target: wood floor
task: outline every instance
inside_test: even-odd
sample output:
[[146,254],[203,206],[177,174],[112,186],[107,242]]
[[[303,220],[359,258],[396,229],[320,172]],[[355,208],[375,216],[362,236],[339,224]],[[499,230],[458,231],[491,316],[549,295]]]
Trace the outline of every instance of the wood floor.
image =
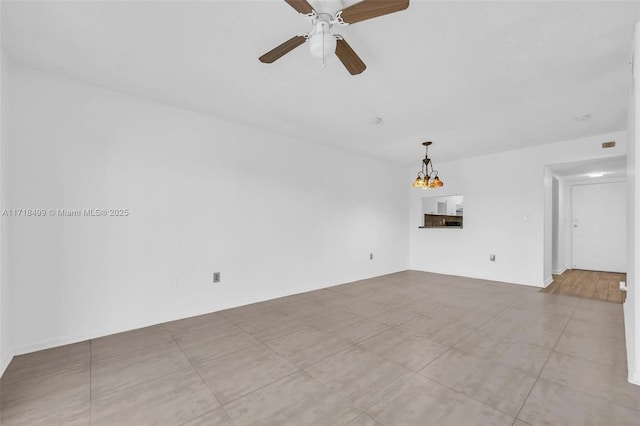
[[542,290],[542,292],[583,298],[588,299],[599,300],[616,303],[623,303],[627,293],[619,290],[619,281],[626,281],[626,274],[620,273],[603,272],[582,270],[568,270],[560,275],[553,275],[554,281],[549,286]]

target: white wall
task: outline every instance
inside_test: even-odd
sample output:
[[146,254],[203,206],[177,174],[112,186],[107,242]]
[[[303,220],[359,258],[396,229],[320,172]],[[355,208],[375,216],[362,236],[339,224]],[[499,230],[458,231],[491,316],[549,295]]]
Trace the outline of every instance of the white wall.
[[571,195],[572,182],[562,177],[556,175],[552,173],[552,257],[552,274],[561,274],[566,270],[571,268],[570,262],[571,256]]
[[564,268],[560,251],[561,243],[562,224],[561,219],[561,212],[562,210],[560,194],[560,182],[558,178],[552,175],[552,254],[552,273],[559,274],[563,272]]
[[[537,286],[542,286],[544,282],[545,249],[545,192],[544,188],[545,165],[626,154],[625,132],[617,132],[609,134],[561,142],[446,163],[438,163],[437,154],[434,158],[444,184],[442,188],[427,190],[410,188],[410,265],[412,269],[495,280]],[[421,222],[421,199],[426,192],[432,195],[464,194],[464,228],[452,230],[442,229],[417,229]],[[601,149],[601,142],[615,139],[616,147],[605,150]],[[416,174],[412,167],[407,172],[406,182],[411,182]],[[496,254],[496,262],[489,262],[489,254]]]
[[[14,218],[11,236],[13,353],[19,353],[355,280],[408,269],[407,196],[404,170],[369,158],[192,113],[115,92],[14,66],[11,75],[10,179],[12,208],[72,209],[130,209],[129,217],[74,217]],[[212,285],[212,272],[221,271],[221,284]]]
[[559,185],[559,229],[559,272],[564,272],[564,270],[571,268],[571,197],[572,186],[571,183],[564,180],[560,180]]
[[628,142],[627,165],[627,226],[628,237],[627,242],[627,297],[624,305],[625,327],[627,349],[628,371],[628,378],[630,382],[640,385],[640,351],[638,347],[640,343],[640,293],[636,287],[637,274],[640,269],[640,261],[637,256],[640,252],[640,228],[637,223],[639,216],[638,203],[640,199],[640,175],[637,170],[640,160],[640,152],[638,145],[640,138],[638,134],[638,114],[640,110],[640,72],[638,68],[640,63],[640,23],[636,23],[633,53],[635,63],[628,106],[627,134]]
[[[1,376],[11,360],[11,356],[9,340],[9,277],[7,253],[8,229],[8,218],[0,216],[0,376]],[[3,50],[0,49],[0,213],[4,209],[7,204],[7,181],[6,176],[7,170],[6,163],[5,146],[7,142],[6,132],[8,131],[5,124],[9,121],[5,101],[8,94],[7,80],[9,68],[7,59]]]
[[550,171],[545,166],[544,171],[544,177],[543,181],[544,187],[544,203],[543,226],[544,233],[543,242],[544,263],[543,268],[543,286],[548,286],[553,280],[552,276],[553,262],[552,262],[553,246],[553,177]]

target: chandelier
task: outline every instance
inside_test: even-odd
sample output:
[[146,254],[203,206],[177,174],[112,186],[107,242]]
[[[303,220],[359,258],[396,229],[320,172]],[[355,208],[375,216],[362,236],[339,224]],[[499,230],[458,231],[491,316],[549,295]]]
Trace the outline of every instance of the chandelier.
[[428,147],[432,144],[431,140],[426,142],[422,143],[426,150],[425,157],[422,161],[422,165],[421,169],[418,173],[416,180],[412,184],[413,187],[422,189],[442,187],[444,183],[439,179],[437,170],[434,170],[431,159],[428,156]]

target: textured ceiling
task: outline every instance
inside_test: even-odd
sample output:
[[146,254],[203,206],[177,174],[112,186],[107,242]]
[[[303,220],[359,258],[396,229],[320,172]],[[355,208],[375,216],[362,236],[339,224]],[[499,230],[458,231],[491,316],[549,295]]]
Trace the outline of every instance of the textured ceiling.
[[[368,66],[362,75],[350,76],[334,56],[324,70],[304,45],[269,66],[256,60],[259,56],[292,36],[309,30],[308,22],[283,1],[161,1],[43,2],[2,0],[2,47],[10,58],[20,64],[219,117],[399,163],[412,165],[423,153],[422,140],[434,140],[430,153],[439,162],[624,129],[630,77],[629,64],[634,23],[640,19],[640,2],[456,2],[411,1],[408,10],[338,29]],[[357,1],[311,1],[318,11],[333,12]],[[371,117],[383,117],[383,124],[374,126],[369,123]],[[590,120],[575,121],[575,115],[590,114]]]

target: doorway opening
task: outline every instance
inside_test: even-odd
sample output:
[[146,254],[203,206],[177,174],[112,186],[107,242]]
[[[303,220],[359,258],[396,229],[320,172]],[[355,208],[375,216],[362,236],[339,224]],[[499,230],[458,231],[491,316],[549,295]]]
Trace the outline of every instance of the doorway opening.
[[616,156],[583,161],[549,165],[545,167],[545,254],[544,271],[546,292],[604,300],[608,300],[610,292],[612,301],[620,300],[624,296],[617,293],[620,281],[625,280],[627,252],[626,243],[627,234],[626,205],[626,156]]

